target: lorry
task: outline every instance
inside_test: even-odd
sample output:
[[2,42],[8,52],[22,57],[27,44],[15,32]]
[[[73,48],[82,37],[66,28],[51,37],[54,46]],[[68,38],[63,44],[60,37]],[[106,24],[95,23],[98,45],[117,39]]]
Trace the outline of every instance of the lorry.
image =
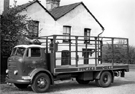
[[[14,47],[10,56],[8,59],[7,63],[7,69],[6,71],[7,75],[6,79],[7,83],[13,83],[17,88],[22,89],[26,88],[30,85],[33,91],[38,93],[42,93],[47,91],[51,85],[54,85],[54,81],[58,81],[70,79],[74,79],[80,84],[89,84],[90,81],[95,81],[96,85],[102,87],[109,87],[114,81],[115,76],[119,76],[124,77],[126,72],[130,71],[129,70],[128,61],[129,63],[128,56],[129,49],[128,44],[128,39],[126,38],[107,37],[91,36],[89,37],[79,36],[52,35],[50,36],[46,36],[40,37],[33,42],[32,44],[22,45],[18,45]],[[118,59],[115,55],[117,51],[116,50],[119,46],[123,49],[126,56],[123,58],[125,59],[121,58]],[[107,50],[108,48],[109,53],[105,54],[110,58],[107,58],[107,63],[104,59],[104,51]],[[121,61],[121,63],[117,62]]]

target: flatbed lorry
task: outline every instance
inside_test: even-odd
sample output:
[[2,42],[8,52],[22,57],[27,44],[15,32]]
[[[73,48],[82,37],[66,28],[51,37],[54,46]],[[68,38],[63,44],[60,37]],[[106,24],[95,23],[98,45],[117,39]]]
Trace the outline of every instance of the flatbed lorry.
[[[83,36],[67,36],[69,37],[62,35],[51,35],[53,36],[48,36],[40,37],[34,42],[38,44],[20,45],[18,45],[14,47],[10,57],[8,58],[8,62],[7,66],[8,68],[6,71],[7,75],[6,79],[7,83],[12,83],[17,87],[21,89],[28,88],[26,87],[31,86],[32,90],[39,93],[45,92],[49,89],[50,85],[54,85],[54,81],[70,79],[75,78],[78,83],[81,84],[87,84],[91,81],[95,81],[96,84],[101,87],[109,87],[114,81],[114,77],[119,75],[123,78],[125,76],[125,72],[129,72],[128,59],[128,39],[126,38],[101,37],[97,37],[93,36],[86,38]],[[122,64],[117,63],[117,59],[115,57],[115,51],[116,47],[118,47],[120,46],[125,49],[124,50],[126,55],[127,55],[122,62]],[[110,47],[110,51],[111,55],[109,59],[111,61],[109,62],[104,62],[103,57],[104,51],[103,46],[107,47],[106,46]]]

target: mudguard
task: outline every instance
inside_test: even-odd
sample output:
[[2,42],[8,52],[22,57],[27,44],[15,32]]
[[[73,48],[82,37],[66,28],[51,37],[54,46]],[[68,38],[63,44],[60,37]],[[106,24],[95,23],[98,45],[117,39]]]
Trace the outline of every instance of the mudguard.
[[96,79],[100,79],[100,74],[101,76],[102,71],[98,71],[100,72],[96,72],[94,75],[95,80]]
[[52,75],[48,70],[41,68],[37,68],[33,70],[29,75],[31,79],[31,84],[35,76],[39,73],[45,73],[50,77],[51,83],[52,84],[54,84],[53,76]]
[[[100,79],[100,77],[102,73],[103,72],[105,71],[98,71],[100,72],[96,72],[94,76],[95,79]],[[112,75],[112,84],[114,81],[114,72],[112,70],[108,70]]]

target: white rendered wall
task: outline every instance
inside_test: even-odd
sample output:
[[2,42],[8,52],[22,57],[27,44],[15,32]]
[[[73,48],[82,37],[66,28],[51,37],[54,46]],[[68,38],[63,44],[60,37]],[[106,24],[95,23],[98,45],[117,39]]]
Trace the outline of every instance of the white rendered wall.
[[83,36],[84,34],[84,28],[90,28],[91,30],[91,35],[93,36],[97,36],[101,31],[102,33],[102,30],[100,26],[99,25],[95,20],[90,14],[84,7],[83,5],[79,5],[79,6],[64,16],[60,18],[57,22],[62,25],[67,25],[71,26],[72,32],[71,30],[71,35],[76,35]]
[[71,26],[71,35],[76,35],[83,36],[84,34],[84,28],[90,28],[91,30],[91,35],[97,36],[101,31],[102,33],[102,30],[98,23],[95,20],[84,7],[83,5],[80,5],[76,8],[71,11],[72,12],[67,13],[67,14],[56,21],[53,18],[50,14],[37,3],[34,3],[34,4],[30,6],[22,12],[19,14],[27,14],[28,18],[39,21],[39,27],[40,33],[39,31],[39,36],[46,36],[56,34],[61,34],[59,35],[63,34],[63,25],[66,25]]

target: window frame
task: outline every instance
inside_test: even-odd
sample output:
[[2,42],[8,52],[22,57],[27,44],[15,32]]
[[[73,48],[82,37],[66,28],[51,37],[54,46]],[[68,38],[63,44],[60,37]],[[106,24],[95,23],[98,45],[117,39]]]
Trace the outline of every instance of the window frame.
[[[29,35],[33,37],[34,36],[34,37],[38,37],[39,34],[39,21],[36,20],[28,20],[28,26],[27,27],[30,33],[33,32],[34,29],[36,28],[36,32],[33,33],[33,34]],[[31,29],[31,27],[35,27],[34,29]],[[34,23],[34,24],[33,24]],[[36,27],[37,27],[37,28]]]
[[[10,56],[18,56],[23,57],[25,54],[26,48],[24,47],[17,47],[13,48]],[[23,48],[23,52],[22,50]]]
[[[71,26],[65,25],[63,27],[63,42],[68,43],[70,42],[71,30]],[[68,30],[69,28],[69,32]]]
[[[27,51],[26,56],[32,58],[38,58],[42,56],[41,49],[42,48],[36,47],[29,47],[31,48],[27,48]],[[40,52],[40,55],[38,56],[32,56],[32,48],[38,48]]]
[[90,37],[91,29],[89,28],[84,28],[84,43],[90,43]]

